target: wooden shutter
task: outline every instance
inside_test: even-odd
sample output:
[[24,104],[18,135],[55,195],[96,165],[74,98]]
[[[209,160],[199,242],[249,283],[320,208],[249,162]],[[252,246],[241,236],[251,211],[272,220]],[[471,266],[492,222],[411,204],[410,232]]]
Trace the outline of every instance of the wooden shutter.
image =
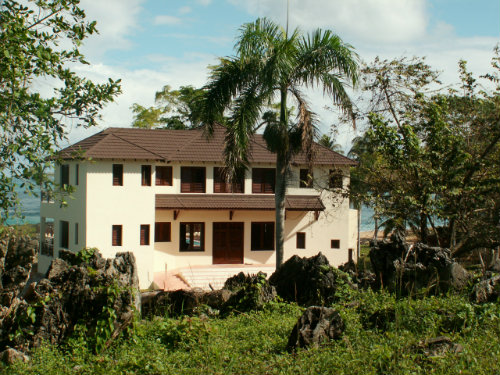
[[141,185],[144,186],[151,186],[151,165],[142,165],[141,168]]
[[271,194],[275,192],[275,182],[276,172],[274,168],[270,169],[265,169],[265,174],[264,179],[265,177],[264,183],[263,192],[269,194]]
[[121,164],[113,164],[112,168],[113,178],[113,186],[123,186],[123,165]]
[[60,186],[69,185],[69,165],[67,164],[63,165],[61,165],[60,170]]
[[171,223],[169,222],[156,222],[155,225],[155,242],[170,242],[171,240]]
[[171,166],[157,166],[156,169],[156,179],[155,183],[156,185],[165,186],[172,186],[172,179],[173,175],[172,168]]
[[63,248],[68,249],[69,247],[69,222],[67,221],[60,221],[60,247]]
[[206,186],[206,171],[205,167],[181,167],[181,193],[189,193],[191,192],[196,193],[204,193]]
[[140,225],[140,245],[149,245],[150,243],[150,226],[148,225]]
[[122,246],[122,225],[113,225],[112,228],[112,246]]
[[252,193],[262,193],[263,170],[260,168],[253,168],[252,171]]

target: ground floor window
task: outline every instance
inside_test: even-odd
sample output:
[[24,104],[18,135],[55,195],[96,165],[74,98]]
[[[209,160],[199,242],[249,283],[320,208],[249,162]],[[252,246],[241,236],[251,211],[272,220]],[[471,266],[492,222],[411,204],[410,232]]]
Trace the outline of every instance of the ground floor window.
[[140,225],[140,245],[150,245],[150,225],[146,224],[142,225]]
[[171,223],[169,222],[156,222],[155,225],[155,242],[170,242],[171,240]]
[[204,223],[180,223],[180,251],[204,251],[204,247],[205,227]]
[[297,232],[296,235],[296,248],[299,249],[305,249],[306,247],[306,239],[305,232]]
[[334,249],[340,249],[340,240],[336,239],[332,239],[331,242],[331,248]]
[[251,222],[251,250],[274,250],[274,222]]
[[112,246],[122,246],[122,225],[113,225],[112,228]]
[[69,222],[67,221],[60,221],[60,247],[63,248],[68,249],[69,247]]

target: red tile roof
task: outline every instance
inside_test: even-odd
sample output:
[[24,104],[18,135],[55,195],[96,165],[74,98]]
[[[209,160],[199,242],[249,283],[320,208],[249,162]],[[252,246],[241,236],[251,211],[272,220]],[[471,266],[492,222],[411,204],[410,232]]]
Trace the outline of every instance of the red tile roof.
[[[102,159],[148,160],[171,162],[175,161],[214,162],[223,163],[223,154],[225,139],[225,128],[221,125],[216,125],[212,136],[207,139],[202,130],[172,130],[121,128],[109,128],[60,151],[59,156],[63,159],[83,158]],[[315,165],[356,165],[356,162],[314,142],[313,148]],[[276,155],[267,150],[263,136],[258,134],[253,137],[249,150],[250,154],[249,161],[255,163],[276,163]],[[305,155],[301,153],[294,157],[293,162],[300,164],[308,164]]]
[[[196,194],[156,194],[156,209],[209,209],[218,210],[222,209],[229,210],[275,210],[275,199],[274,195],[257,195],[235,194],[210,194],[206,195]],[[291,195],[285,197],[285,209],[292,211],[323,211],[325,208],[319,196],[305,195]]]

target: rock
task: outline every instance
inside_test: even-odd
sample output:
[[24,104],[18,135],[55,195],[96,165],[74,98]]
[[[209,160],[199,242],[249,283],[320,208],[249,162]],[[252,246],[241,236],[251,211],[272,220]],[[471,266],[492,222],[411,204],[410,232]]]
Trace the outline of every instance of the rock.
[[450,250],[445,248],[433,247],[420,243],[410,246],[400,237],[393,236],[390,241],[385,240],[372,245],[369,255],[376,278],[375,288],[385,288],[391,291],[395,291],[404,295],[414,293],[425,288],[427,292],[438,293],[445,292],[451,289],[462,290],[467,285],[469,278],[468,272],[451,258]]
[[500,294],[500,274],[489,278],[485,280],[481,281],[474,286],[471,293],[470,298],[473,302],[478,303],[494,302],[499,300]]
[[29,356],[21,352],[11,348],[6,349],[0,353],[0,360],[4,363],[8,365],[12,365],[19,361],[26,362],[30,360]]
[[366,289],[370,288],[374,290],[376,282],[376,276],[373,272],[369,271],[361,271],[357,269],[357,265],[352,261],[351,261],[339,266],[338,269],[346,273],[350,276],[353,285],[359,289]]
[[141,294],[142,313],[142,317],[163,316],[190,315],[198,313],[204,305],[216,310],[220,310],[225,303],[229,300],[233,293],[228,290],[219,290],[207,292],[195,290],[160,291],[148,292]]
[[132,322],[136,309],[140,307],[137,272],[134,255],[130,253],[117,253],[114,259],[105,259],[94,249],[85,249],[77,255],[63,254],[64,259],[54,259],[47,274],[48,278],[44,278],[29,288],[25,294],[25,299],[15,299],[0,323],[0,349],[9,346],[24,351],[39,346],[41,342],[56,344],[63,342],[73,333],[78,323],[90,338],[94,335],[99,321],[113,319],[112,328],[103,339],[109,341],[113,339]]
[[453,343],[451,339],[445,336],[438,336],[440,337],[432,338],[420,343],[417,347],[417,352],[421,352],[431,357],[443,356],[449,353],[459,353],[463,351],[463,347],[459,344]]
[[351,288],[349,276],[343,272],[331,267],[326,257],[321,252],[318,255],[308,258],[295,255],[289,259],[271,275],[269,280],[270,284],[276,287],[277,294],[286,301],[295,302],[302,306],[321,305],[327,305],[333,302],[338,298],[334,295],[339,288]]
[[233,312],[244,312],[257,310],[261,310],[265,304],[274,300],[277,296],[275,287],[271,285],[267,279],[265,273],[260,272],[256,275],[245,275],[241,273],[227,280],[223,288],[229,287],[236,290],[222,307],[221,311],[223,315]]
[[491,264],[489,268],[490,271],[499,272],[500,272],[500,260],[497,260]]
[[321,344],[329,341],[339,339],[342,335],[345,328],[344,322],[338,312],[331,308],[315,306],[311,306],[306,309],[294,327],[289,337],[287,348],[288,351],[293,351],[299,348],[304,348],[312,346],[317,347]]

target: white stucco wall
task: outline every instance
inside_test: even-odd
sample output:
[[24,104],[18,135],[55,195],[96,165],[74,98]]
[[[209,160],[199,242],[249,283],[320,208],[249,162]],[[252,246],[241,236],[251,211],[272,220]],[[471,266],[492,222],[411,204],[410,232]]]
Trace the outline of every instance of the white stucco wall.
[[[155,162],[114,160],[80,162],[80,183],[65,209],[56,204],[42,204],[41,216],[55,219],[55,245],[58,250],[60,220],[69,221],[70,250],[77,251],[84,247],[97,247],[105,257],[113,257],[117,252],[132,251],[136,257],[141,288],[150,287],[155,273],[185,267],[212,264],[212,231],[214,222],[230,222],[229,210],[181,210],[177,219],[173,220],[173,210],[155,210],[155,194],[180,194],[180,163],[160,164],[173,166],[173,186],[155,186]],[[299,166],[293,166],[286,194],[311,195],[321,194],[326,208],[316,220],[313,212],[288,211],[285,223],[285,260],[294,255],[311,256],[323,251],[332,264],[338,265],[347,261],[349,248],[356,250],[356,216],[349,207],[348,199],[323,190],[327,185],[329,168],[314,168],[314,188],[299,188]],[[275,251],[251,251],[251,222],[275,221],[274,211],[234,211],[232,222],[244,222],[244,263],[249,264],[275,264]],[[179,252],[179,226],[180,222],[205,222],[205,252]],[[154,243],[154,230],[156,221],[171,222],[171,243]],[[206,166],[206,194],[213,194],[213,167],[222,165],[198,162],[181,164],[185,166]],[[112,186],[112,164],[124,164],[123,186]],[[152,165],[152,186],[141,186],[141,165]],[[122,225],[122,246],[112,246],[112,225]],[[150,226],[150,245],[140,246],[140,227],[143,223]],[[296,249],[296,232],[304,232],[306,236],[306,249]],[[245,177],[245,194],[252,194],[251,169]],[[79,222],[79,244],[74,244],[74,222]],[[331,249],[331,239],[340,240],[340,249]],[[75,162],[70,162],[70,183],[73,183]],[[347,167],[344,171],[344,187],[349,183]],[[40,256],[41,265],[48,265],[49,257]],[[253,165],[260,168],[274,167],[270,164]],[[57,183],[60,170],[56,169],[55,175]]]

